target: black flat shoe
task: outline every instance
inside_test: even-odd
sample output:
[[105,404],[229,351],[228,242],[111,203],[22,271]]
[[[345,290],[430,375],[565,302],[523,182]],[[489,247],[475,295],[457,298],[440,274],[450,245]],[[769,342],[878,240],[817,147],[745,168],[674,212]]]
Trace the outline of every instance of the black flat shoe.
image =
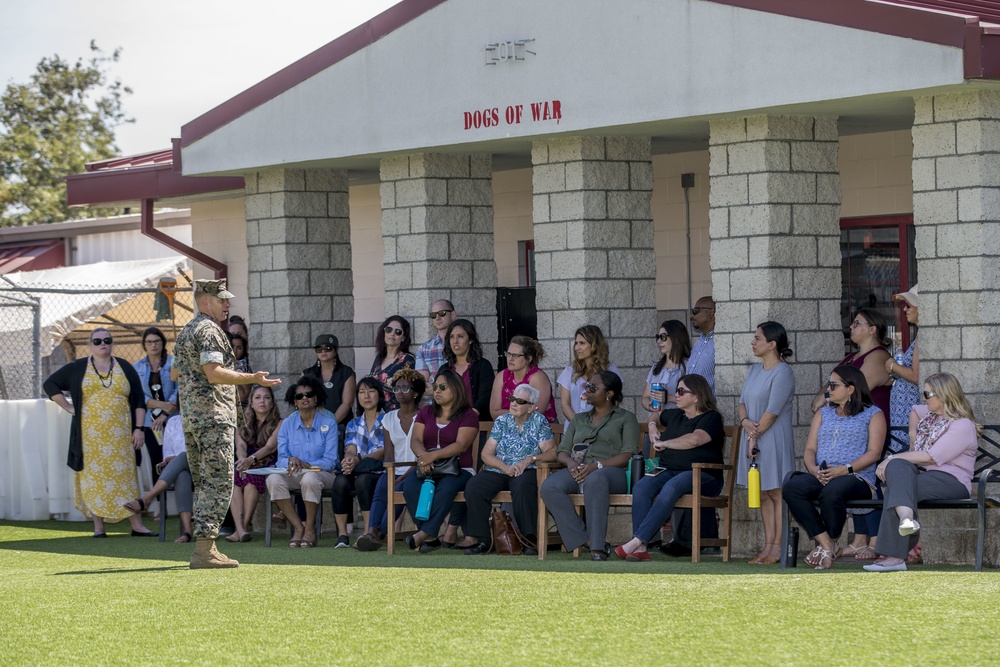
[[140,532],[132,529],[131,534],[132,537],[158,537],[159,533],[150,531],[151,532]]
[[608,556],[602,551],[595,551],[591,553],[591,561],[608,561]]
[[530,556],[537,556],[539,552],[537,549],[532,548],[528,547],[524,547],[521,555]]
[[103,533],[95,533],[91,536],[94,538],[107,538],[107,537],[106,533],[102,532]]
[[443,540],[441,540],[441,544],[443,548],[448,549],[456,549],[456,543],[454,542],[450,542]]
[[490,550],[490,546],[481,541],[476,544],[470,547],[464,549],[463,552],[466,555],[477,555],[486,554]]
[[441,539],[435,539],[426,541],[422,543],[419,547],[419,552],[423,554],[429,553],[438,549],[442,546]]
[[416,543],[413,535],[405,537],[405,542],[410,550],[415,550],[419,547]]

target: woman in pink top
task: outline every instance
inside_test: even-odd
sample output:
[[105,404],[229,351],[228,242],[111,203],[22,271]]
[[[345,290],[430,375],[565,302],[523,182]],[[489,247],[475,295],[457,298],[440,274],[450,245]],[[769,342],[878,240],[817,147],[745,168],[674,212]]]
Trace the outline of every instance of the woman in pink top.
[[923,394],[926,405],[913,406],[909,419],[910,451],[890,456],[878,466],[876,473],[886,484],[884,507],[876,550],[881,556],[875,563],[864,566],[865,570],[876,572],[906,570],[905,557],[917,541],[920,527],[916,514],[917,505],[920,500],[964,499],[970,497],[978,443],[979,429],[972,410],[957,379],[949,373],[939,373],[926,378]]
[[550,424],[556,421],[557,417],[551,383],[546,373],[538,367],[544,356],[543,346],[536,340],[527,336],[518,335],[512,338],[505,354],[507,361],[507,368],[494,379],[490,402],[491,417],[495,419],[509,411],[511,398],[516,387],[523,384],[528,384],[539,391],[538,405],[543,415]]

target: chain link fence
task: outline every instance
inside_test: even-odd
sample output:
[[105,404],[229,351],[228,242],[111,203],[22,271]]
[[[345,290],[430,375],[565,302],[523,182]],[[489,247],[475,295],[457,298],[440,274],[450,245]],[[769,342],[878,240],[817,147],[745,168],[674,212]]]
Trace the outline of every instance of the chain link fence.
[[42,397],[41,384],[45,377],[65,363],[89,354],[88,344],[94,329],[107,329],[115,340],[113,355],[134,363],[143,355],[142,334],[146,328],[155,326],[163,332],[171,350],[177,334],[194,316],[191,279],[183,272],[174,282],[162,281],[158,287],[115,286],[77,288],[67,285],[34,284],[29,287],[16,285],[6,280],[0,291],[0,401]]

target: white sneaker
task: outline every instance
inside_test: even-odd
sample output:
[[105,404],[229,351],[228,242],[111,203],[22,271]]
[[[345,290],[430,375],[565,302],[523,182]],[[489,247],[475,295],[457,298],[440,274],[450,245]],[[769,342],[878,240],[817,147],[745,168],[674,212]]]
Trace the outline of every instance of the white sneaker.
[[880,561],[863,566],[863,569],[870,572],[906,571],[907,567],[905,562],[901,562],[893,565],[886,565]]
[[920,530],[920,525],[916,520],[910,519],[905,519],[900,522],[898,530],[900,536],[907,536]]

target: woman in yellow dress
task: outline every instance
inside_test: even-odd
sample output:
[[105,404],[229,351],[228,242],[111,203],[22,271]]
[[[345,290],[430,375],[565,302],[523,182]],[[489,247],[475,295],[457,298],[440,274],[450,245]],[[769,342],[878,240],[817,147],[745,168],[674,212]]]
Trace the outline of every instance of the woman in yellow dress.
[[[90,342],[90,356],[66,364],[50,376],[43,385],[45,394],[73,416],[67,464],[75,471],[74,488],[75,506],[94,523],[94,537],[106,537],[104,523],[128,518],[132,528],[132,537],[158,536],[143,526],[140,515],[124,509],[123,505],[139,495],[134,451],[142,447],[144,440],[145,401],[140,379],[131,365],[125,360],[112,356],[113,338],[107,330],[98,328],[93,331]],[[69,392],[72,403],[66,399],[64,392]]]

